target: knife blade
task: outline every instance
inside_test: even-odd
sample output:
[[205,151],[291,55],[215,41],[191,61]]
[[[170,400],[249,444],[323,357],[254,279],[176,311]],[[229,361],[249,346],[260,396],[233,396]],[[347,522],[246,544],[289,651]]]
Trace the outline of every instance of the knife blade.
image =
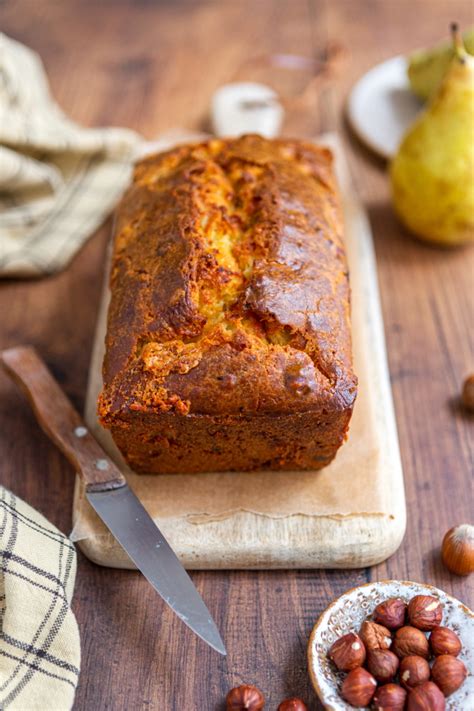
[[166,603],[190,629],[220,654],[227,654],[224,645],[213,619],[189,576],[157,526],[128,486],[128,484],[108,492],[100,491],[86,492],[87,499],[134,563]]
[[1,352],[0,357],[4,368],[25,393],[32,406],[40,426],[69,460],[84,482],[86,498],[137,567],[164,601],[183,622],[204,641],[220,654],[226,655],[225,647],[215,623],[195,586],[176,555],[155,523],[128,485],[124,476],[90,433],[78,414],[35,350],[28,346],[21,346]]

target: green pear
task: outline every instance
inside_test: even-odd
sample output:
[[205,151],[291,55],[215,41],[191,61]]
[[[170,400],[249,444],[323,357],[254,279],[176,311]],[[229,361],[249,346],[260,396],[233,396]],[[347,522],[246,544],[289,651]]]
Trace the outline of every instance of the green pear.
[[[407,71],[411,90],[422,99],[426,100],[433,96],[439,87],[444,76],[454,56],[455,52],[451,43],[444,43],[431,49],[422,49],[412,53],[408,58],[408,64]],[[466,51],[474,56],[474,27],[472,27],[464,33],[463,40]]]
[[390,174],[394,207],[402,222],[416,235],[422,239],[447,246],[454,246],[474,240],[474,57],[466,53],[456,29],[453,29],[455,54],[439,89],[427,108],[408,130],[390,166]]

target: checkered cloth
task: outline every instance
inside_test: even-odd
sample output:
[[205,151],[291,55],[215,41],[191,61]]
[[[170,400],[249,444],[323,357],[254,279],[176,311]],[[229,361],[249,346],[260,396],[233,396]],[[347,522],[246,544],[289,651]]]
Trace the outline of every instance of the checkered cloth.
[[80,666],[80,642],[77,624],[70,607],[76,571],[76,554],[73,544],[40,514],[0,485],[0,709],[24,711],[66,711],[72,707]]
[[129,180],[132,155],[141,138],[132,131],[117,128],[97,129],[84,129],[68,119],[54,102],[49,92],[47,80],[39,57],[25,46],[0,33],[0,277],[22,277],[39,276],[57,271],[65,267],[86,240],[102,222],[117,202]]

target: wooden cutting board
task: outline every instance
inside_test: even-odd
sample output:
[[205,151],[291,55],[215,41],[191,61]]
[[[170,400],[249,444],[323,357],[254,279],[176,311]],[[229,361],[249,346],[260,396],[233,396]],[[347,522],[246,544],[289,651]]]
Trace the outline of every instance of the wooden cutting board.
[[[123,470],[132,488],[156,521],[186,567],[191,569],[244,568],[346,568],[367,566],[382,561],[395,551],[403,538],[406,520],[403,479],[387,364],[371,232],[367,217],[351,188],[347,167],[340,144],[334,135],[323,139],[334,151],[346,222],[346,242],[351,278],[354,363],[359,379],[359,391],[348,439],[331,465],[319,472],[238,472],[214,474],[136,475],[125,465],[110,436],[96,420],[96,399],[100,389],[108,289],[105,285],[99,316],[91,366],[85,416],[88,426]],[[90,559],[105,566],[130,568],[134,566],[89,505],[77,478],[74,501],[72,537]]]

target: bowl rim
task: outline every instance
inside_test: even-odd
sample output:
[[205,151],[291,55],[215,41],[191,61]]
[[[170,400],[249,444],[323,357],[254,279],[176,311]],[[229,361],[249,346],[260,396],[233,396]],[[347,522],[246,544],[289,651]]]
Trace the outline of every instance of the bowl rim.
[[414,581],[391,579],[390,578],[377,581],[373,581],[350,588],[335,599],[321,612],[312,629],[308,640],[307,649],[307,662],[310,679],[314,689],[320,701],[327,709],[336,711],[335,707],[331,706],[326,706],[324,694],[317,679],[316,666],[313,662],[315,656],[312,652],[313,642],[317,633],[331,609],[335,607],[341,599],[358,590],[369,587],[391,585],[395,584],[403,587],[412,586],[416,586],[436,592],[441,594],[458,605],[467,616],[474,619],[474,612],[466,605],[456,598],[441,589],[428,583],[422,583]]

